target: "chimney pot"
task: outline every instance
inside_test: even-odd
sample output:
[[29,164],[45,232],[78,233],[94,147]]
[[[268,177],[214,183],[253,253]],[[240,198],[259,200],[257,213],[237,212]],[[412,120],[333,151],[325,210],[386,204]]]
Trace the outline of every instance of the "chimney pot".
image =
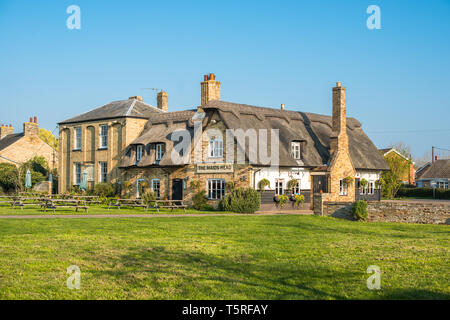
[[439,160],[439,156],[437,154],[435,157],[435,161]]
[[32,123],[33,122],[32,117],[30,117],[29,122]]
[[285,110],[285,105],[283,104],[281,104],[281,110]]
[[214,73],[210,73],[209,78],[211,80],[215,80],[215,76]]
[[336,86],[339,87],[341,87],[341,82],[336,82]]
[[37,123],[37,118],[38,117],[34,116],[34,123]]

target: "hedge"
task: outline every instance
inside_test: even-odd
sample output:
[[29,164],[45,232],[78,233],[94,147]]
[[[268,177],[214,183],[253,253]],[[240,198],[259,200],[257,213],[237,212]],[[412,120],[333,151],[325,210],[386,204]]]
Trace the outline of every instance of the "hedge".
[[[401,187],[397,193],[396,197],[410,197],[429,198],[433,198],[433,189],[431,188],[407,188]],[[435,195],[436,199],[446,199],[450,200],[450,189],[444,189],[436,188],[435,191]]]

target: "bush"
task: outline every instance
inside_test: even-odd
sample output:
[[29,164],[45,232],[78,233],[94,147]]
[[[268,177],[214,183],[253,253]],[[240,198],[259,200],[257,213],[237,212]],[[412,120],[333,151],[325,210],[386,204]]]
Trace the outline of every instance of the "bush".
[[215,211],[214,207],[212,205],[208,204],[205,204],[200,207],[200,211]]
[[259,192],[251,188],[239,188],[234,190],[233,190],[222,199],[219,204],[219,209],[223,211],[228,211],[240,213],[253,213],[259,209],[261,201]]
[[4,192],[8,192],[15,191],[19,186],[20,185],[19,180],[19,173],[17,169],[14,165],[6,163],[0,163],[0,186]]
[[150,192],[144,192],[146,193],[142,194],[141,198],[144,204],[148,204],[147,205],[153,201],[155,201],[157,197],[156,198],[156,193],[152,191],[148,191]]
[[357,200],[352,207],[352,212],[354,219],[359,220],[366,221],[368,217],[368,208],[367,210],[368,205],[366,201],[362,200]]
[[[433,198],[433,189],[431,188],[419,188],[401,187],[398,191],[396,196],[399,197],[406,197],[427,198]],[[443,189],[437,188],[435,191],[435,195],[436,199],[445,199],[450,200],[450,189]]]
[[106,183],[100,183],[94,186],[94,193],[96,196],[103,197],[110,197],[114,196],[114,190],[112,186],[110,184]]
[[193,196],[193,208],[197,210],[201,210],[202,206],[206,205],[207,204],[206,191],[204,190],[202,190],[198,192]]

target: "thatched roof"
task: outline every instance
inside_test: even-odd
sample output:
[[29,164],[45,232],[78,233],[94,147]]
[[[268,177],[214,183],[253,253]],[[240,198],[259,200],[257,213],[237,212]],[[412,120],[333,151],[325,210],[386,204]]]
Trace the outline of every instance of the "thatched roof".
[[[318,167],[328,164],[330,160],[331,117],[323,115],[245,105],[221,101],[209,101],[204,108],[207,115],[204,122],[205,125],[209,117],[217,111],[226,128],[233,129],[268,129],[268,139],[270,139],[270,129],[279,129],[280,146],[279,151],[280,166],[293,167]],[[186,111],[172,112],[152,116],[140,137],[133,141],[132,145],[142,144],[149,148],[152,143],[162,142],[166,143],[166,154],[158,165],[175,165],[171,162],[170,155],[173,143],[170,139],[170,135],[174,130],[183,129],[190,129],[192,137],[193,125],[192,118],[195,114],[195,109]],[[348,118],[347,126],[350,154],[356,169],[390,170],[384,158],[363,131],[360,122],[353,118]],[[302,160],[295,160],[292,156],[290,150],[290,143],[297,140],[303,142]],[[134,148],[130,147],[121,163],[121,167],[135,166]],[[146,166],[154,164],[154,159],[147,159],[143,158],[137,166]],[[251,145],[244,148],[247,158],[251,149],[256,150],[257,146]],[[268,153],[270,154],[270,143]]]
[[115,101],[72,118],[60,122],[59,124],[66,124],[107,119],[123,118],[125,117],[147,119],[155,114],[160,114],[165,112],[153,106],[147,104],[137,99],[131,98],[126,100]]

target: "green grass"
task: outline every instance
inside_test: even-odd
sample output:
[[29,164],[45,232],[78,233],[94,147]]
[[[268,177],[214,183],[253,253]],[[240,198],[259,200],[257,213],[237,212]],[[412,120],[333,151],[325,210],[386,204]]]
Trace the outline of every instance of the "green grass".
[[[450,299],[449,276],[449,226],[354,222],[315,216],[249,216],[146,218],[82,219],[0,219],[0,299]],[[381,291],[371,291],[366,288],[366,270],[369,265],[378,265],[381,269]],[[81,268],[81,290],[69,290],[66,286],[66,268],[75,264]]]
[[[74,215],[79,214],[86,215],[104,215],[115,214],[113,215],[121,214],[158,214],[157,209],[149,209],[146,213],[145,208],[139,207],[124,207],[119,210],[115,207],[111,207],[108,211],[108,205],[90,205],[87,213],[81,208],[77,213],[74,208],[60,208],[56,209],[55,214],[50,210],[45,211],[37,206],[24,206],[23,211],[20,207],[12,208],[10,205],[4,204],[0,206],[0,215]],[[229,213],[231,212],[213,211],[200,211],[192,209],[186,209],[186,214],[200,214],[223,213]],[[175,209],[173,210],[162,208],[159,214],[184,214],[185,213],[183,209]]]

